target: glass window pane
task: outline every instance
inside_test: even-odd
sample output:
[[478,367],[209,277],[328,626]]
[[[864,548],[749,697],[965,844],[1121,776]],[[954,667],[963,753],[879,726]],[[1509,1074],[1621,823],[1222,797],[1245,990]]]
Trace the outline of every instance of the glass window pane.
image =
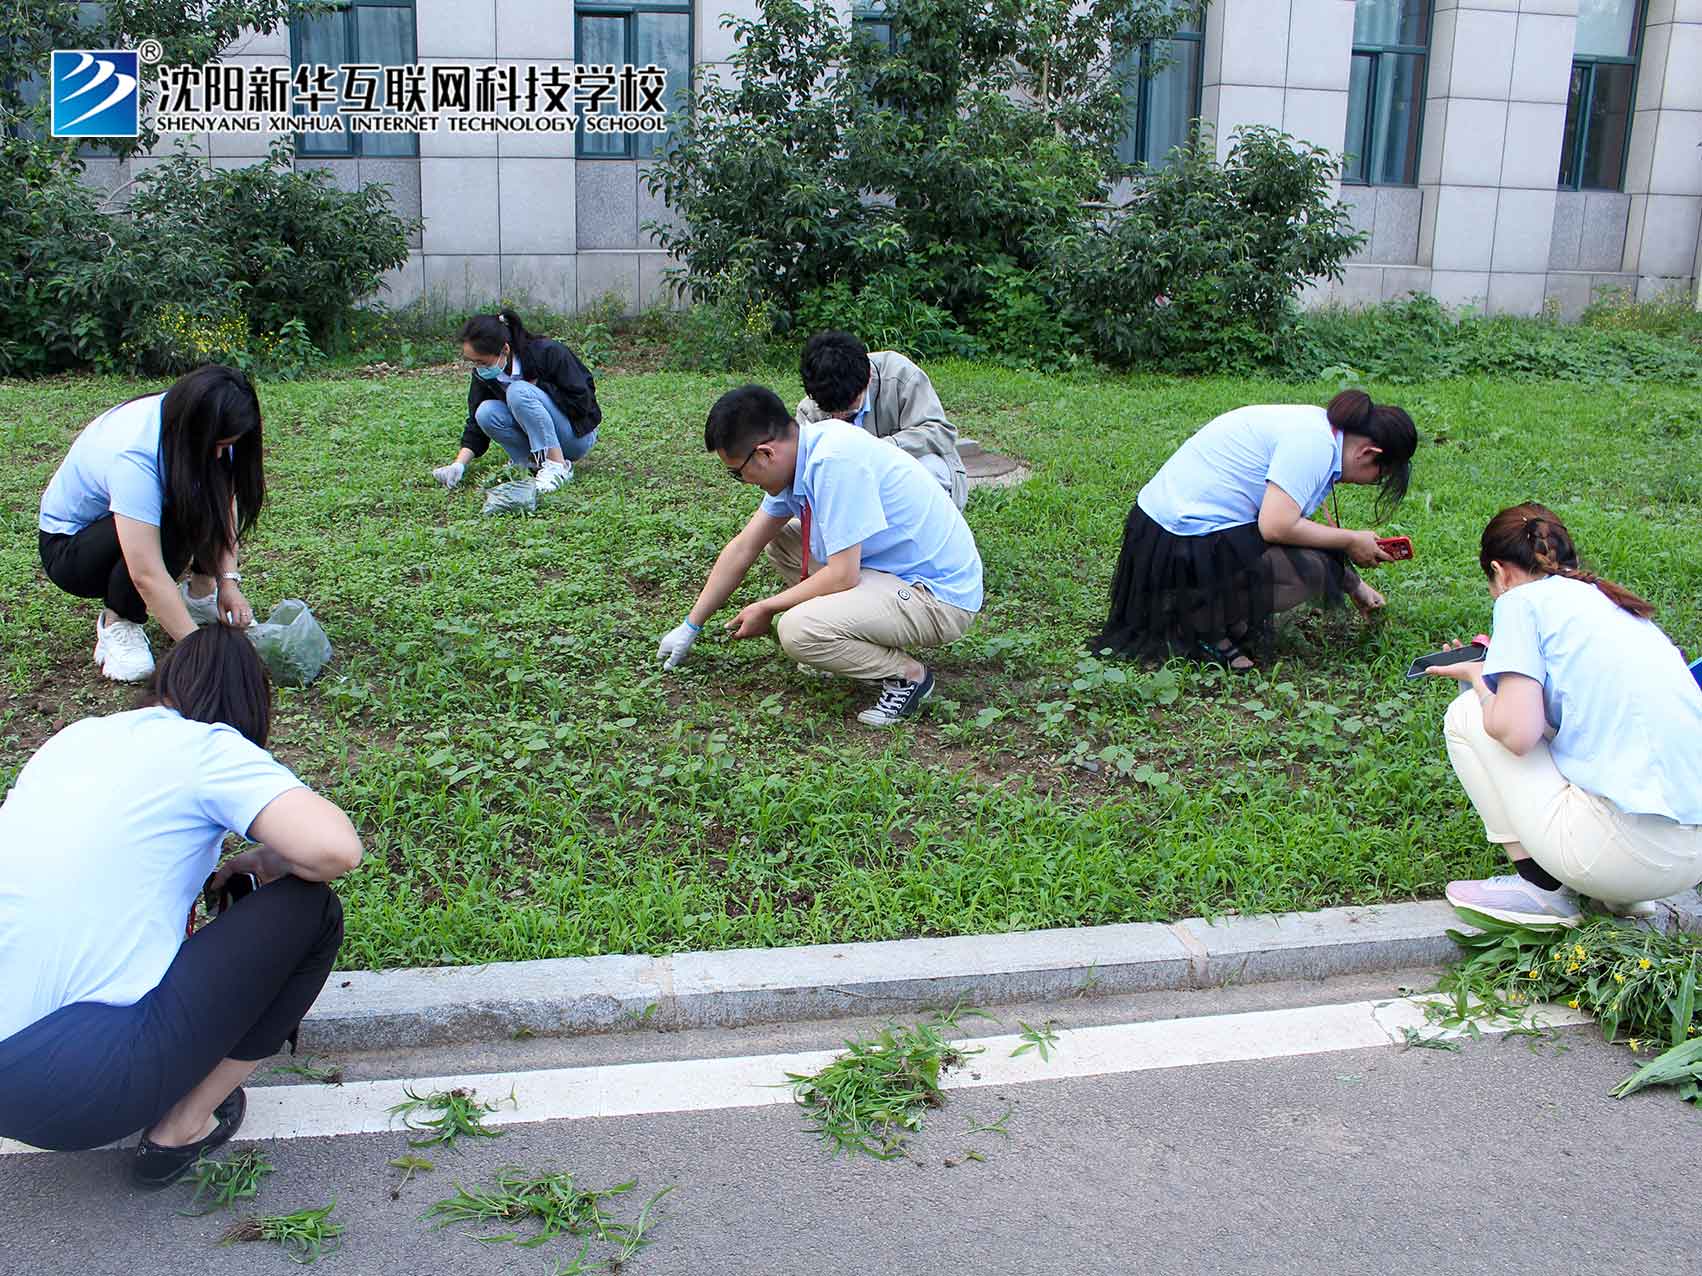
[[[618,16],[582,16],[579,20],[579,49],[575,62],[587,66],[614,65],[617,69],[628,61],[626,50],[626,18]],[[627,152],[625,135],[617,133],[582,133],[579,144],[579,154],[624,156]],[[610,112],[618,111],[618,101],[611,101],[604,109]]]
[[[409,65],[416,61],[415,16],[413,7],[387,6],[358,6],[355,10],[358,59],[364,63],[388,66]],[[417,134],[390,134],[371,133],[360,136],[361,152],[368,156],[413,156],[419,151]]]
[[1376,55],[1356,54],[1351,59],[1346,133],[1344,143],[1344,158],[1343,181],[1351,183],[1368,182],[1367,126],[1371,105],[1371,88]]
[[1154,41],[1154,61],[1163,65],[1148,84],[1145,148],[1140,160],[1152,166],[1160,166],[1172,150],[1186,142],[1198,100],[1202,50],[1201,41]]
[[1575,56],[1630,57],[1634,53],[1639,0],[1579,0],[1576,30]]
[[1124,129],[1116,144],[1116,156],[1121,163],[1133,165],[1139,161],[1138,142],[1139,107],[1142,84],[1140,73],[1141,63],[1141,52],[1137,47],[1126,54],[1117,69],[1124,106]]
[[[340,11],[295,20],[291,25],[296,35],[296,67],[322,65],[334,68],[350,61],[347,15]],[[342,155],[350,152],[350,138],[346,130],[334,133],[305,133],[297,135],[297,153],[304,155],[325,154]],[[330,101],[321,104],[320,114],[336,114],[336,96],[333,92]]]
[[1630,64],[1596,64],[1583,151],[1582,171],[1579,184],[1583,189],[1618,190],[1621,184],[1630,121],[1633,68]]
[[1413,184],[1416,179],[1419,127],[1421,117],[1425,59],[1421,55],[1386,53],[1381,55],[1377,70],[1368,158],[1369,180],[1377,184]]
[[1561,152],[1561,161],[1558,183],[1563,188],[1573,189],[1577,188],[1577,142],[1582,119],[1582,108],[1590,74],[1590,66],[1574,63],[1571,74]]
[[[635,16],[635,60],[637,66],[656,65],[667,70],[667,86],[665,98],[671,113],[683,110],[690,81],[690,15],[683,13],[638,12]],[[663,145],[664,139],[660,134],[633,134],[634,153],[641,157],[653,156]]]
[[1427,46],[1427,22],[1430,5],[1429,0],[1356,0],[1353,44],[1361,46],[1412,45]]

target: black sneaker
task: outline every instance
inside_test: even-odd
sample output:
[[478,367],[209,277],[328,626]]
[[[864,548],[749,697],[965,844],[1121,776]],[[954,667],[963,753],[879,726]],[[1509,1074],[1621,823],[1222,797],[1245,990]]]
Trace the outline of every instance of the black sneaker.
[[857,718],[863,725],[879,728],[889,727],[918,713],[923,703],[932,696],[935,686],[935,678],[931,670],[925,670],[923,678],[915,682],[898,679],[883,680],[881,694],[875,706],[860,713]]
[[194,1143],[178,1147],[165,1147],[153,1143],[144,1136],[137,1147],[132,1163],[132,1180],[138,1187],[163,1188],[175,1182],[187,1172],[200,1157],[218,1148],[234,1135],[242,1123],[246,1110],[246,1097],[243,1089],[239,1086],[215,1110],[216,1126],[206,1137]]

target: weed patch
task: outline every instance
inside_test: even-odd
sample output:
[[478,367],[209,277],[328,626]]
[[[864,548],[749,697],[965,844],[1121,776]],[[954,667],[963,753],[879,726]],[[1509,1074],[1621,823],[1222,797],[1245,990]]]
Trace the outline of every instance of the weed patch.
[[281,1246],[288,1257],[299,1264],[310,1264],[340,1246],[344,1225],[329,1218],[335,1207],[334,1203],[315,1209],[306,1209],[285,1215],[249,1217],[235,1224],[221,1236],[221,1244],[248,1242],[270,1242]]

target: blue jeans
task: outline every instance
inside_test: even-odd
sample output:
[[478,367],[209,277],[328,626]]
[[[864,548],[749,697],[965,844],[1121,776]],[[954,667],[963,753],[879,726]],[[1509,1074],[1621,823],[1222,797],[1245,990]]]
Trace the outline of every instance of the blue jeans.
[[576,436],[570,422],[545,391],[528,382],[518,380],[507,385],[506,401],[491,399],[480,404],[475,413],[476,422],[487,437],[500,444],[514,465],[529,466],[533,458],[552,448],[559,448],[568,462],[579,460],[591,450],[597,439],[596,429],[583,436]]

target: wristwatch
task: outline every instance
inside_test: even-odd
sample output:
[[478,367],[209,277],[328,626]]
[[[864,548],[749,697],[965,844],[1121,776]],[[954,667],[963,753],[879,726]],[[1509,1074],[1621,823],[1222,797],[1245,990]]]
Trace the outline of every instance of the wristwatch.
[[239,571],[221,572],[221,579],[235,582],[240,584],[244,578]]

